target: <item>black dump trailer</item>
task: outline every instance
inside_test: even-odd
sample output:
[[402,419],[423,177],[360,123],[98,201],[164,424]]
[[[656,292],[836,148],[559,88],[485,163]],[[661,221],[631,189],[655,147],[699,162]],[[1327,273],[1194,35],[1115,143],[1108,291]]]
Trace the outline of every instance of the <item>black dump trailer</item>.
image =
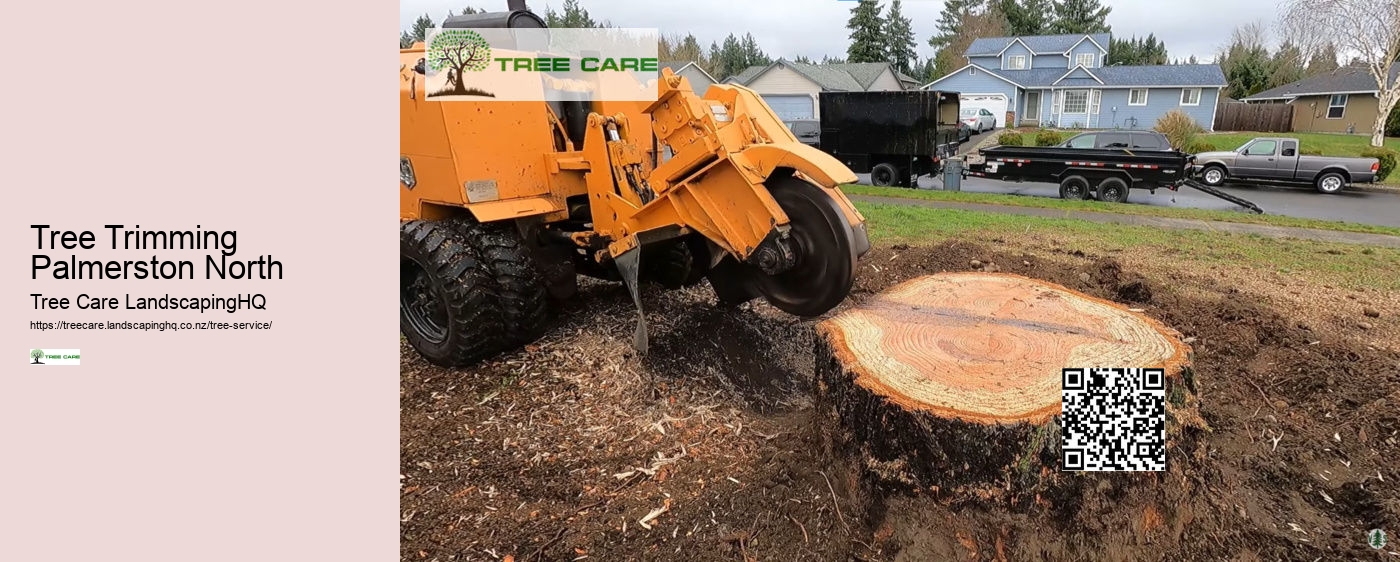
[[1087,148],[995,146],[967,154],[964,174],[1010,181],[1041,181],[1058,183],[1060,197],[1067,199],[1085,199],[1096,198],[1104,202],[1126,203],[1130,189],[1147,189],[1153,191],[1162,187],[1176,192],[1181,186],[1190,187],[1231,202],[1258,213],[1264,212],[1254,203],[1197,182],[1190,178],[1194,156],[1174,150],[1168,151]]
[[955,156],[958,147],[959,95],[955,92],[923,91],[891,91],[887,92],[824,92],[820,94],[821,149],[833,155],[857,173],[869,173],[873,184],[880,186],[897,185],[907,187],[915,186],[916,176],[936,174],[943,159]]

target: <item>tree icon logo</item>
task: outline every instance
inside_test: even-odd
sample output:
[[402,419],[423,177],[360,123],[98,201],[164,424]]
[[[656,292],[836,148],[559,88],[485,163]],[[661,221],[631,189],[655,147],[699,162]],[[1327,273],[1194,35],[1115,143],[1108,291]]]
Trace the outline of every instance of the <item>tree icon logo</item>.
[[487,68],[491,59],[492,50],[487,40],[474,30],[466,29],[447,29],[435,34],[430,40],[426,51],[427,67],[435,73],[446,71],[447,86],[429,95],[429,97],[445,95],[470,95],[494,97],[491,93],[475,88],[468,88],[465,83],[464,71],[480,72]]
[[32,349],[30,355],[33,360],[32,364],[40,365],[44,364],[39,359],[43,357],[44,353],[41,349]]
[[1377,528],[1368,532],[1367,539],[1368,545],[1377,550],[1384,548],[1387,543],[1387,538],[1384,530]]

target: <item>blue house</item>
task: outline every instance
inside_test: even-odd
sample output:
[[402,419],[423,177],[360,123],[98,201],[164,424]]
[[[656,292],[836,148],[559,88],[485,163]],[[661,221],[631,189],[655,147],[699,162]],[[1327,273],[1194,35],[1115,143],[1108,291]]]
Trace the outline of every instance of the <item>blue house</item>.
[[1040,126],[1056,128],[1149,129],[1165,113],[1178,109],[1192,116],[1202,127],[1211,130],[1219,97],[1227,82],[1218,65],[1115,66],[1108,58],[1109,34],[1037,36],[975,39],[966,52],[967,65],[922,88],[961,92],[965,105],[988,108],[998,117],[997,126]]

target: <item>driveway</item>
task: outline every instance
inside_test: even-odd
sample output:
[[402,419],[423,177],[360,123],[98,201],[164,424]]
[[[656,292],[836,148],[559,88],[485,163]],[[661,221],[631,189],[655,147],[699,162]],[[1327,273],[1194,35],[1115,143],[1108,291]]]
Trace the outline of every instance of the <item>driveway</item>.
[[[1400,195],[1384,192],[1345,191],[1331,195],[1324,195],[1305,187],[1289,187],[1228,185],[1221,190],[1251,201],[1263,208],[1267,214],[1387,226],[1400,227]],[[1172,207],[1245,211],[1241,207],[1187,187],[1182,187],[1178,192],[1162,189],[1153,194],[1145,190],[1131,190],[1128,203]],[[962,191],[968,192],[1024,195],[1028,196],[1058,198],[1058,184],[1034,182],[1017,183],[983,178],[968,177],[962,181]],[[942,189],[942,180],[923,177],[918,181],[921,189]],[[869,184],[868,175],[861,174],[860,183]],[[977,136],[972,141],[963,146],[975,146]]]

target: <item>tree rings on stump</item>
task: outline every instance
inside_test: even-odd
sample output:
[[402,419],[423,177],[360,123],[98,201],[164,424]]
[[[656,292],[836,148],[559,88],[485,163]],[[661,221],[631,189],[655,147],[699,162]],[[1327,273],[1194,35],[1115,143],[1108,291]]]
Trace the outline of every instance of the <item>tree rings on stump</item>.
[[1024,497],[1043,492],[1075,473],[1060,472],[1062,369],[1098,367],[1163,368],[1166,374],[1168,447],[1182,425],[1181,414],[1198,421],[1189,369],[1189,350],[1176,331],[1128,308],[1050,283],[1009,274],[953,273],[921,277],[899,284],[819,324],[816,345],[818,404],[839,421],[840,449],[859,455],[864,467],[884,481],[896,481],[945,494]]

